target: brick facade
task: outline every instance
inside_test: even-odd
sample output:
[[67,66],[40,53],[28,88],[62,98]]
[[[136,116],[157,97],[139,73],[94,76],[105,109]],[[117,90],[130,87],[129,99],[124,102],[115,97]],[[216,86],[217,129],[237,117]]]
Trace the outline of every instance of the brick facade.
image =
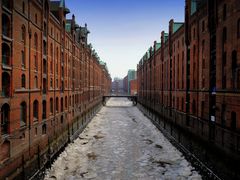
[[101,62],[92,47],[87,42],[88,31],[87,26],[81,27],[76,24],[74,14],[71,19],[66,19],[66,14],[70,12],[65,6],[64,0],[54,2],[37,0],[32,1],[22,0],[4,0],[0,2],[0,13],[2,18],[0,20],[1,47],[0,52],[1,56],[0,81],[1,96],[0,97],[1,113],[0,148],[0,179],[6,177],[13,178],[21,173],[28,177],[35,172],[24,172],[24,167],[28,166],[38,158],[37,166],[35,170],[42,167],[48,159],[47,156],[53,155],[80,129],[86,125],[88,119],[95,111],[97,106],[102,100],[101,95],[110,93],[111,79],[107,70],[106,64]]
[[240,109],[239,88],[240,81],[239,77],[240,57],[240,2],[236,0],[207,1],[209,0],[200,1],[186,0],[185,23],[180,23],[170,20],[168,33],[162,32],[159,42],[154,42],[154,44],[147,52],[140,61],[137,67],[138,87],[138,99],[141,104],[150,109],[158,113],[164,119],[173,122],[199,137],[210,142],[214,142],[216,146],[223,150],[232,154],[237,154],[240,149]]

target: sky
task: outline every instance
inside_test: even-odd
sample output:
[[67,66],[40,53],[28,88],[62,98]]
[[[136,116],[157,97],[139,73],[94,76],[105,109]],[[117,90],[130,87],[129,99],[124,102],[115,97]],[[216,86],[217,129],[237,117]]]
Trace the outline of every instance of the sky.
[[66,5],[72,12],[68,16],[69,19],[74,14],[78,24],[82,26],[86,23],[90,32],[89,37],[89,41],[98,54],[101,60],[107,63],[110,74],[112,78],[116,77],[123,78],[126,76],[129,69],[136,69],[138,63],[142,57],[155,40],[159,42],[160,40],[160,35],[163,30],[168,32],[168,27],[170,19],[174,19],[175,22],[184,22],[184,0],[66,0]]

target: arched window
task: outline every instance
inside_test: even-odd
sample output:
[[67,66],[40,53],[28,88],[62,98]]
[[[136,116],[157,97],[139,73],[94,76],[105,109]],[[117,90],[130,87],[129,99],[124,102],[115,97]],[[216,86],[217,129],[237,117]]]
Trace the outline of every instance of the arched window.
[[38,114],[39,108],[39,104],[37,100],[35,100],[33,104],[33,116],[35,119],[36,121],[39,117]]
[[11,25],[9,17],[5,14],[3,12],[2,17],[2,34],[7,37],[10,37],[11,35]]
[[7,97],[11,96],[10,95],[10,76],[7,72],[3,72],[2,75],[2,96]]
[[231,112],[231,128],[232,130],[236,130],[237,124],[237,120],[236,122],[237,118],[236,112],[232,111],[234,112]]
[[25,74],[22,74],[21,79],[21,86],[22,88],[26,88],[26,81]]
[[20,105],[20,126],[25,126],[26,125],[27,115],[27,107],[26,102],[22,102]]
[[5,43],[3,43],[2,46],[2,64],[10,66],[11,65],[10,58],[10,47]]
[[4,104],[1,109],[1,134],[8,134],[8,127],[10,119],[10,108],[8,104]]
[[53,115],[53,98],[50,98],[50,111]]
[[43,100],[42,105],[42,118],[43,120],[46,119],[46,115],[47,107],[46,108],[47,104],[46,106],[46,100]]

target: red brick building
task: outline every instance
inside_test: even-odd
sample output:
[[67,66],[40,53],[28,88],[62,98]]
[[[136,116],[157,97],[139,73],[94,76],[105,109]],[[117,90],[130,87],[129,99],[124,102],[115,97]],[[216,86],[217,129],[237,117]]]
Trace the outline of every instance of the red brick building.
[[131,80],[130,83],[130,95],[137,95],[137,79],[133,79],[135,80]]
[[0,12],[1,16],[0,21],[1,46],[0,51],[1,56],[0,81],[1,96],[0,97],[1,114],[0,147],[0,179],[6,178],[23,177],[28,178],[39,169],[45,166],[46,162],[50,161],[54,154],[78,133],[84,128],[90,118],[96,111],[102,99],[101,96],[110,92],[111,80],[105,64],[100,61],[96,53],[87,42],[87,37],[89,32],[86,24],[83,28],[76,24],[74,14],[71,19],[66,19],[66,16],[70,11],[66,8],[64,0],[59,1],[39,0],[30,1],[24,0],[2,0],[0,3]]
[[240,70],[240,4],[238,0],[223,0],[219,1],[215,0],[204,0],[200,1],[186,0],[185,23],[180,23],[170,20],[168,33],[162,32],[159,42],[155,42],[149,49],[140,61],[137,67],[138,87],[138,99],[141,104],[150,110],[158,113],[163,120],[167,120],[183,128],[187,131],[206,141],[212,142],[217,147],[229,153],[234,154],[239,156],[240,146],[240,96],[239,98]]

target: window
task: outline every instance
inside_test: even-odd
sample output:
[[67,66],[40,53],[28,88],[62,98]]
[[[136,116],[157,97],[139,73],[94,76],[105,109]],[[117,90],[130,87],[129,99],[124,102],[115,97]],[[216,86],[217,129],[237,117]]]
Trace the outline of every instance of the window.
[[61,111],[62,113],[64,108],[63,107],[63,98],[61,98]]
[[8,134],[8,126],[10,119],[10,108],[8,104],[4,104],[1,108],[1,132],[2,136],[4,134]]
[[24,44],[25,44],[26,38],[26,29],[24,25],[22,27],[21,39]]
[[46,94],[47,90],[47,82],[46,78],[43,78],[43,94]]
[[22,102],[20,105],[20,126],[25,126],[26,125],[27,113],[27,106],[25,102]]
[[38,77],[36,75],[34,78],[34,87],[37,88],[38,88]]
[[43,63],[43,73],[46,74],[47,72],[47,62],[44,58]]
[[53,79],[51,77],[50,82],[50,87],[53,88]]
[[37,55],[34,55],[34,62],[35,70],[37,71],[38,70],[38,66]]
[[36,51],[38,48],[38,37],[36,33],[34,35],[34,47]]
[[43,42],[43,51],[44,55],[47,55],[47,44],[45,40]]
[[235,49],[232,53],[232,84],[234,89],[238,88],[238,77],[239,79],[238,75],[238,71],[237,68],[238,70],[237,59],[237,52]]
[[47,36],[47,26],[45,21],[44,24],[44,36]]
[[48,125],[44,124],[42,126],[42,133],[43,135],[46,134],[47,130],[47,126]]
[[59,109],[59,101],[57,96],[56,101],[56,106],[55,104],[56,108],[57,113]]
[[205,21],[203,19],[202,24],[202,32],[206,31],[205,30]]
[[46,105],[47,106],[46,104],[46,100],[43,100],[42,105],[42,119],[46,119],[46,109],[47,111],[46,107],[47,109]]
[[195,39],[196,33],[196,29],[194,27],[193,29],[193,39]]
[[10,82],[10,76],[7,72],[3,72],[2,75],[2,96],[7,97],[11,96],[10,95],[10,84],[11,80]]
[[38,20],[37,15],[36,13],[35,15],[35,23],[37,24],[38,21],[36,20]]
[[38,114],[39,104],[37,100],[35,100],[33,104],[33,116],[35,119],[36,121],[38,118]]
[[26,81],[25,74],[22,74],[21,79],[21,86],[22,88],[26,88]]
[[236,122],[237,118],[236,112],[232,111],[234,112],[231,112],[231,128],[232,130],[236,130],[237,124],[237,120]]
[[227,12],[227,5],[225,3],[223,6],[223,20],[226,20]]
[[2,5],[7,8],[10,9],[11,9],[12,1],[10,0],[2,0]]
[[50,98],[50,111],[53,115],[53,98]]
[[222,59],[222,66],[226,66],[227,57],[227,53],[225,52],[223,52]]
[[224,127],[226,123],[226,104],[222,104],[221,113],[221,125]]
[[10,37],[11,33],[11,25],[9,17],[5,14],[3,12],[2,17],[2,34],[7,37]]
[[237,67],[237,51],[235,50],[233,51],[232,52],[232,71],[236,71]]
[[222,43],[226,43],[227,41],[227,28],[225,26],[223,29],[222,39]]
[[3,43],[2,46],[2,62],[4,65],[8,65],[8,66],[12,65],[10,63],[10,47],[5,43]]
[[23,51],[21,51],[21,59],[22,67],[25,68],[25,52]]
[[238,19],[237,26],[237,37],[240,38],[240,19]]
[[25,2],[23,2],[22,5],[22,11],[24,15],[25,13]]

